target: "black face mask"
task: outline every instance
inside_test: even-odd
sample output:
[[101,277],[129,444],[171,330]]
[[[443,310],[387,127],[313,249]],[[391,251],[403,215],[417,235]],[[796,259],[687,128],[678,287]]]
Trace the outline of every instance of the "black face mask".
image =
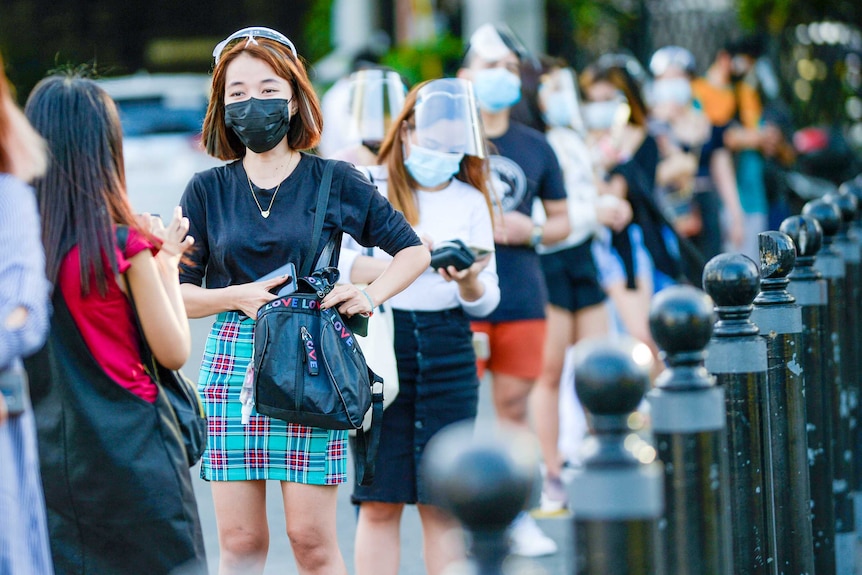
[[290,115],[289,100],[281,99],[262,99],[250,98],[244,101],[232,103],[225,106],[225,125],[231,128],[243,144],[249,149],[256,153],[262,153],[270,150],[280,143],[289,130]]

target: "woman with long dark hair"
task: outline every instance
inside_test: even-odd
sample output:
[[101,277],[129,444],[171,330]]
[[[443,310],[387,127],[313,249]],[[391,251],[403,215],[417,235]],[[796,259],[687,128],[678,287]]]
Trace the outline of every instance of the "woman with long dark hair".
[[[369,167],[370,176],[378,188],[403,215],[432,250],[454,239],[484,254],[468,267],[442,266],[438,269],[427,268],[417,280],[389,302],[393,312],[395,350],[399,380],[399,394],[385,412],[374,482],[371,486],[354,485],[353,501],[360,504],[355,548],[357,575],[396,575],[400,558],[399,524],[405,504],[416,504],[422,522],[425,565],[429,575],[439,575],[449,563],[463,556],[463,551],[447,533],[458,524],[434,504],[419,471],[427,442],[445,425],[476,418],[479,384],[469,320],[489,315],[499,303],[500,293],[493,250],[494,241],[485,144],[470,82],[459,79],[440,79],[420,84],[408,93],[402,111],[392,122],[380,148],[379,165]],[[374,281],[387,266],[390,258],[378,253],[376,257],[358,256],[345,259],[342,268],[352,281]]]
[[[142,363],[139,330],[129,295],[133,294],[142,333],[155,358],[168,369],[179,369],[190,352],[190,332],[180,292],[178,273],[179,260],[194,241],[187,236],[188,222],[177,208],[167,228],[156,217],[135,217],[126,195],[123,166],[122,131],[115,103],[93,81],[71,73],[48,77],[37,85],[27,101],[26,115],[48,144],[52,161],[46,174],[35,185],[41,215],[48,279],[54,283],[54,315],[47,347],[29,364],[38,429],[52,553],[57,573],[128,573],[155,574],[207,572],[202,536],[184,450],[170,405]],[[118,242],[118,227],[127,233]]]

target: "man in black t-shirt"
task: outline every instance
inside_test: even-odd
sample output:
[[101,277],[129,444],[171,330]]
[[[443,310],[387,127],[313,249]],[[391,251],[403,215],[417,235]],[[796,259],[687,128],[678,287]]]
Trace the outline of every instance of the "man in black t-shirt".
[[[479,359],[480,378],[486,368],[491,372],[492,393],[497,416],[501,421],[521,427],[527,427],[527,401],[531,390],[542,369],[542,355],[546,336],[544,310],[547,300],[547,291],[535,247],[540,243],[552,244],[567,238],[570,229],[563,176],[555,154],[542,133],[510,120],[510,109],[520,98],[520,60],[526,53],[507,29],[487,24],[474,31],[459,76],[472,81],[481,112],[485,133],[492,145],[490,163],[496,199],[495,214],[495,243],[501,298],[498,308],[483,321],[472,324],[477,337],[487,342],[488,355]],[[556,552],[555,544],[524,514],[512,525],[513,553],[530,556],[544,555]],[[542,203],[548,219],[542,227],[534,224],[531,215],[533,203],[537,197]]]

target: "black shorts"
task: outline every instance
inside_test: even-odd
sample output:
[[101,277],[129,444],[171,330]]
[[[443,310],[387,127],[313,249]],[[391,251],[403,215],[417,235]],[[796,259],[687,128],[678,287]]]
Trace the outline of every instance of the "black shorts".
[[601,303],[606,300],[606,295],[601,286],[597,268],[593,259],[591,247],[592,239],[588,240],[575,246],[559,251],[540,255],[542,267],[546,280],[548,292],[548,300],[550,304],[574,312]]

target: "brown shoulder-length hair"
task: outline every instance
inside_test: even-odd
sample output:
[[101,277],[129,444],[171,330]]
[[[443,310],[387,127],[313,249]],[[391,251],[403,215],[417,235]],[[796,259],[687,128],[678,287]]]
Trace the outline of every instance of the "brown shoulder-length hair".
[[[414,188],[418,185],[408,172],[404,164],[403,145],[403,126],[410,126],[413,120],[418,91],[430,82],[426,81],[415,86],[407,95],[401,112],[391,123],[387,133],[381,145],[377,163],[387,167],[388,175],[388,198],[393,207],[402,212],[406,220],[413,226],[419,223],[419,213]],[[477,189],[484,197],[490,213],[493,217],[492,202],[489,190],[490,173],[488,161],[472,155],[466,155],[461,159],[460,170],[455,177]]]
[[47,167],[47,158],[45,142],[31,126],[13,100],[10,86],[6,77],[2,57],[0,57],[0,173],[8,173],[28,182],[44,173]]
[[623,93],[630,108],[629,123],[646,128],[648,119],[648,110],[642,95],[638,81],[628,72],[624,66],[614,64],[610,65],[595,63],[586,68],[580,76],[579,81],[582,91],[586,92],[589,86],[602,81],[610,83]]
[[213,71],[211,96],[203,125],[202,137],[208,154],[222,160],[234,160],[244,157],[246,149],[234,132],[225,125],[225,107],[224,100],[227,66],[241,54],[245,53],[268,64],[278,76],[287,80],[297,101],[297,113],[292,116],[287,136],[289,148],[297,150],[307,150],[316,146],[319,141],[323,127],[323,119],[319,101],[308,77],[305,66],[286,45],[264,38],[257,38],[255,43],[240,42],[221,55]]

